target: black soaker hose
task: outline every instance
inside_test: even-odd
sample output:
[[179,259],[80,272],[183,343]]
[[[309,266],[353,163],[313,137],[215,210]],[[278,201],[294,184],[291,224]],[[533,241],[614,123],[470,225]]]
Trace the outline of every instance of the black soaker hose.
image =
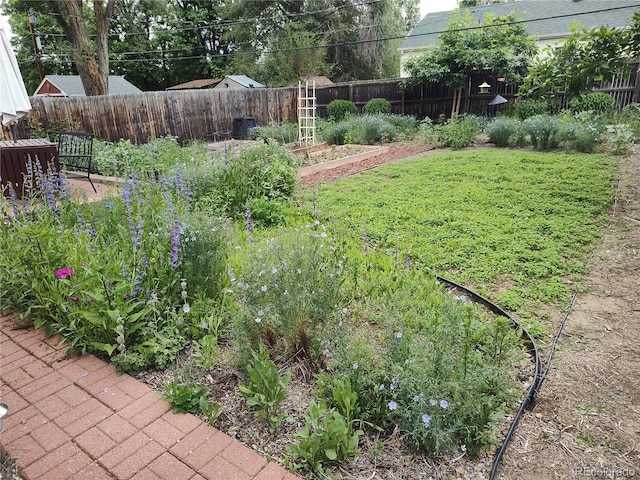
[[[523,413],[528,406],[533,404],[536,395],[544,378],[541,374],[542,366],[541,358],[535,342],[531,335],[520,323],[504,310],[492,302],[467,288],[452,281],[436,275],[436,277],[439,281],[464,292],[474,299],[478,303],[483,305],[495,314],[506,317],[514,328],[520,331],[528,346],[529,352],[534,362],[534,375],[533,380],[515,416],[499,451],[494,461],[490,476],[490,480],[494,479],[498,469],[501,459]],[[551,358],[550,358],[544,376],[548,373]],[[556,336],[556,341],[559,336],[560,330]]]

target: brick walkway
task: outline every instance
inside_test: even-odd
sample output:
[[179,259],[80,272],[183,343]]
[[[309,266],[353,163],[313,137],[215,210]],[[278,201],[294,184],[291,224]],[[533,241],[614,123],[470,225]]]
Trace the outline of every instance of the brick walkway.
[[114,367],[91,355],[67,358],[56,337],[46,339],[42,330],[13,328],[13,316],[7,312],[0,312],[0,402],[7,404],[9,412],[2,421],[4,431],[0,436],[3,449],[17,460],[21,476],[26,480],[100,480],[104,479],[167,480],[295,480],[299,478],[190,414],[172,414],[169,403],[149,387],[127,374],[117,375]]

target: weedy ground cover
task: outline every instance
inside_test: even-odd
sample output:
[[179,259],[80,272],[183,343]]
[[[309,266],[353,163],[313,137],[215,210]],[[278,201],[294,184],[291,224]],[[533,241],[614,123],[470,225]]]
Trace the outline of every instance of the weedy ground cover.
[[315,194],[324,221],[341,228],[343,235],[362,237],[368,244],[391,254],[399,249],[412,263],[468,284],[475,285],[479,290],[494,297],[498,285],[503,291],[497,300],[505,307],[517,310],[544,302],[552,302],[565,299],[568,291],[566,280],[584,271],[585,254],[595,246],[612,199],[611,186],[616,163],[608,156],[504,150],[477,150],[439,154],[399,164],[392,164],[318,188]]
[[[487,293],[507,284],[500,301],[513,309],[561,299],[567,292],[566,277],[581,274],[585,255],[596,243],[610,201],[614,163],[609,157],[486,150],[435,155],[401,164],[394,164],[295,196],[292,158],[277,144],[267,144],[239,155],[177,163],[150,176],[147,162],[138,173],[130,163],[121,195],[91,204],[72,203],[63,175],[32,172],[26,182],[30,187],[26,200],[2,202],[4,215],[0,236],[0,308],[22,308],[22,317],[61,334],[75,352],[95,352],[129,372],[176,366],[164,393],[177,411],[200,411],[211,423],[224,414],[202,379],[234,368],[242,378],[238,387],[247,404],[272,435],[283,434],[290,446],[283,451],[290,467],[323,475],[358,453],[358,439],[367,434],[384,443],[399,431],[408,448],[425,455],[482,451],[494,442],[495,421],[509,411],[522,392],[516,379],[530,371],[517,335],[504,319],[443,290],[432,272],[446,273]],[[291,365],[313,374],[314,398],[302,418],[293,419],[284,408],[288,388],[296,381]],[[289,424],[304,426],[288,435]]]

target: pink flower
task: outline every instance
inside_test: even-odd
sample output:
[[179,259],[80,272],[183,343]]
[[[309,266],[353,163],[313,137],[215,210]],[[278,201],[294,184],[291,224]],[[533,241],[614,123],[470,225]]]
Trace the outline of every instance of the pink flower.
[[77,301],[78,300],[78,296],[76,295],[72,295],[71,298],[73,301]]
[[62,279],[67,278],[73,275],[74,273],[73,269],[71,268],[63,268],[55,271],[55,275],[58,279]]

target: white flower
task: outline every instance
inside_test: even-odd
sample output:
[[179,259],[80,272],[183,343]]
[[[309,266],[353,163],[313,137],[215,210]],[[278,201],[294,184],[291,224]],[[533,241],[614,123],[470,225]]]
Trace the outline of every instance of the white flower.
[[189,304],[185,304],[183,307],[183,312],[185,313],[189,313],[190,311],[190,306]]
[[388,404],[388,408],[393,411],[394,410],[396,410],[398,406],[396,402],[394,401],[389,401]]
[[257,323],[261,323],[261,319],[259,317],[255,319],[256,324]]
[[352,368],[355,370],[357,370],[359,366],[358,363],[353,363]]
[[399,339],[402,338],[402,332],[397,332],[395,335],[395,337]]
[[445,400],[441,400],[440,403],[440,407],[444,409],[448,408],[448,404],[449,405],[447,401]]

